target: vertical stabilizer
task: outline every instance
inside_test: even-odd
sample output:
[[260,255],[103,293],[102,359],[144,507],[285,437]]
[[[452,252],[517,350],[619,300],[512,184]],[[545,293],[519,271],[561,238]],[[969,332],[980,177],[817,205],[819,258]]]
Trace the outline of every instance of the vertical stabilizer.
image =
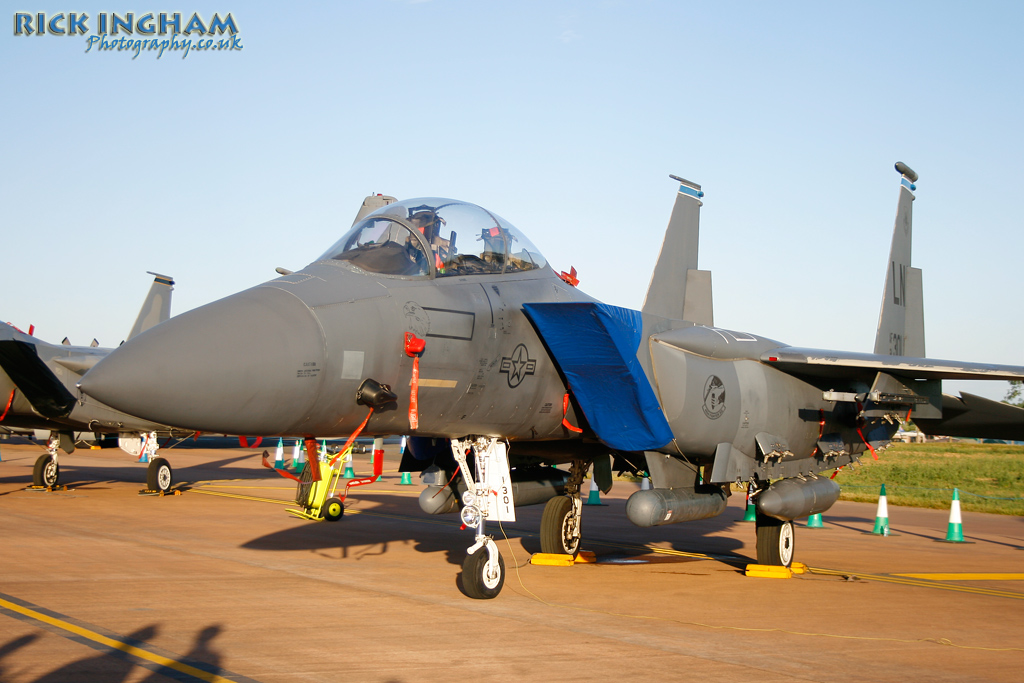
[[697,271],[699,236],[699,212],[703,195],[699,185],[675,176],[669,176],[680,184],[665,236],[642,309],[644,313],[672,319],[681,319],[709,326],[713,325],[713,309],[710,271]]
[[360,221],[366,216],[376,210],[382,207],[396,202],[397,198],[380,194],[374,194],[366,197],[361,205],[353,222],[353,226]]
[[171,277],[148,271],[155,278],[128,337],[130,339],[164,321],[170,318],[171,293],[174,283]]
[[915,198],[913,193],[918,174],[900,161],[895,166],[901,177],[898,204],[874,349],[874,353],[901,356],[925,357],[922,272],[918,269],[911,267],[912,235],[912,204]]

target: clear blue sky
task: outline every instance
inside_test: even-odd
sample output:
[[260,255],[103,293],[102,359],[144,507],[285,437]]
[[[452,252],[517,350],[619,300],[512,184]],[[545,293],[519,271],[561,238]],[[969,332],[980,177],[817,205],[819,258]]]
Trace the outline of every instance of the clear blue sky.
[[[1024,243],[1019,187],[1024,186],[1024,135],[1021,131],[1024,4],[1017,2],[950,3],[557,2],[408,1],[162,5],[83,1],[10,4],[1,46],[0,170],[2,318],[54,342],[117,344],[127,335],[155,270],[175,277],[174,314],[275,277],[274,266],[299,269],[341,236],[366,193],[452,197],[482,204],[522,229],[558,269],[578,268],[583,290],[614,305],[640,307],[676,192],[672,172],[704,187],[700,266],[713,271],[716,324],[802,346],[871,351],[898,191],[894,161],[902,160],[921,173],[914,210],[914,265],[924,270],[927,351],[930,357],[1024,365],[1021,267]],[[86,37],[13,36],[13,12],[85,12],[94,18],[100,11],[232,13],[240,31],[241,51],[174,53],[85,52]],[[1001,382],[967,388],[1000,399],[1008,387]]]

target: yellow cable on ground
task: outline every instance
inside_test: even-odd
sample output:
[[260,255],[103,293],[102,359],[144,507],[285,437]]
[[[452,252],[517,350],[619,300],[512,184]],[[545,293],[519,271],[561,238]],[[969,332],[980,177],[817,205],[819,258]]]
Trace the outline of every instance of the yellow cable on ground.
[[787,629],[728,626],[716,625],[657,616],[628,614],[549,602],[540,597],[527,588],[523,582],[510,540],[499,521],[499,526],[513,557],[517,578],[523,590],[539,602],[549,607],[567,609],[590,613],[641,620],[661,621],[711,629],[769,633],[781,633],[799,636],[902,643],[931,643],[963,649],[999,652],[1024,651],[1024,648],[994,648],[958,645],[945,638],[906,639],[792,631]]
[[[642,620],[661,621],[712,629],[754,632],[774,632],[800,636],[903,643],[925,642],[965,649],[999,652],[1024,651],[1024,648],[993,648],[958,645],[944,638],[934,639],[903,639],[835,634],[790,631],[785,629],[726,626],[715,625],[656,616],[627,614],[549,602],[532,592],[523,582],[518,561],[509,538],[500,521],[499,526],[513,560],[517,578],[522,589],[540,603],[553,608],[560,608],[598,614]],[[961,592],[1019,599],[1024,599],[1024,594],[963,586],[940,585],[936,583],[891,576],[852,573],[826,569],[808,567],[808,573],[844,577],[851,576],[861,579],[922,587],[939,588]],[[640,549],[659,554],[704,559],[715,559],[709,555],[654,547],[595,542],[596,544],[627,549]],[[345,509],[347,514],[360,514],[389,519],[403,519],[444,526],[455,526],[450,522],[429,520],[390,514]],[[289,505],[294,505],[293,501],[284,501],[193,489],[195,492],[218,496]]]

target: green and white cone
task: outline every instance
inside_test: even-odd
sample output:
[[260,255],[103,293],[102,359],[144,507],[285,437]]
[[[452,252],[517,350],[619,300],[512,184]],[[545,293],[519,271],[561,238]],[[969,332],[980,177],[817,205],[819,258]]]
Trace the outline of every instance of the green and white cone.
[[749,492],[748,493],[746,499],[746,504],[745,513],[742,522],[756,522],[756,510],[755,505],[751,502]]
[[413,483],[411,476],[411,472],[402,472],[401,475],[400,485],[412,485]]
[[806,526],[808,528],[824,528],[822,516],[820,513],[817,513],[809,516]]
[[300,462],[300,440],[297,439],[293,445],[292,454],[292,467],[294,468],[298,466]]
[[871,534],[887,536],[890,534],[887,507],[887,498],[885,486],[883,483],[881,487],[874,528]]
[[283,441],[280,437],[275,452],[275,466],[283,466]]
[[592,476],[589,494],[585,505],[601,505],[599,490],[596,483],[596,477]]
[[965,542],[963,534],[959,494],[958,489],[954,487],[947,533],[945,541],[949,542],[960,543]]
[[354,472],[352,460],[352,454],[350,450],[346,455],[344,472],[342,476],[345,478],[355,478],[356,476]]

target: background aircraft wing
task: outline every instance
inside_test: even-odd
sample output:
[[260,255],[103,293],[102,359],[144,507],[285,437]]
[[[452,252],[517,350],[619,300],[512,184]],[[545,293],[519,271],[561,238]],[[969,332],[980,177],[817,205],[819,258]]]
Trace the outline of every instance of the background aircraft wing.
[[883,372],[909,379],[956,379],[1019,380],[1024,379],[1024,367],[922,358],[789,347],[783,347],[762,353],[760,360],[787,373],[804,376],[853,378]]

